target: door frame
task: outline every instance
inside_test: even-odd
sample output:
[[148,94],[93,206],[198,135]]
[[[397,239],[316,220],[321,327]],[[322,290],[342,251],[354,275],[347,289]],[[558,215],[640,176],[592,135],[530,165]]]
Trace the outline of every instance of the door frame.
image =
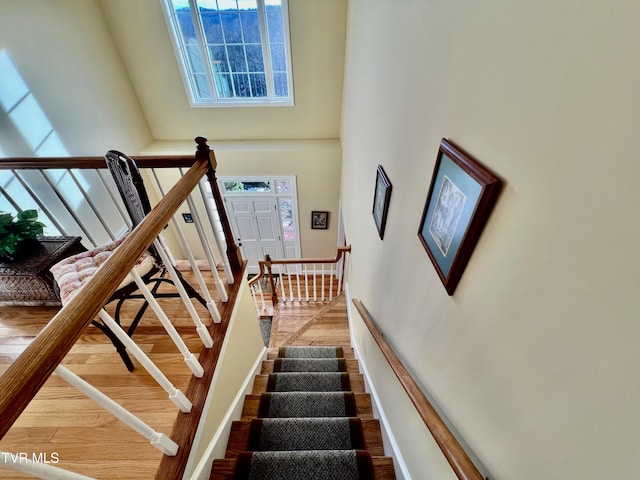
[[[300,225],[299,212],[297,194],[297,180],[295,175],[235,175],[233,176],[221,176],[217,177],[218,185],[223,198],[226,211],[228,216],[232,213],[229,211],[227,199],[257,196],[255,197],[272,197],[275,202],[280,221],[278,221],[281,246],[284,253],[284,257],[288,259],[297,258],[301,258]],[[283,229],[281,205],[279,199],[290,197],[291,201],[294,239],[285,243],[285,233]],[[229,191],[226,189],[225,182],[268,182],[270,187],[270,191]],[[283,182],[289,182],[290,191],[279,191],[278,181]],[[236,237],[238,233],[234,230],[233,232]]]

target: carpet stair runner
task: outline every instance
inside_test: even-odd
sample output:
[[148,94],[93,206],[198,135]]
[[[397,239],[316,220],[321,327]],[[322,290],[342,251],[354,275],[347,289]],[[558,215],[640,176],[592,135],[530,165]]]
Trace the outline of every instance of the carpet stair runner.
[[282,347],[269,350],[260,375],[256,376],[252,393],[246,396],[241,420],[233,422],[225,458],[214,461],[210,479],[289,480],[352,480],[359,479],[394,480],[395,476],[392,459],[384,456],[379,420],[373,419],[370,395],[364,391],[364,381],[352,352],[341,347]]

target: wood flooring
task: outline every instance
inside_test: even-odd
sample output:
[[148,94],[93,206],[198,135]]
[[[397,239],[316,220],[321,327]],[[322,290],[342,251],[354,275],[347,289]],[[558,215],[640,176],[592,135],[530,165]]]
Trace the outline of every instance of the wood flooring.
[[[162,456],[148,441],[123,425],[110,414],[67,384],[54,374],[45,385],[0,443],[0,451],[44,455],[46,459],[59,458],[57,466],[95,478],[137,480],[154,479]],[[156,429],[169,435],[179,413],[165,393],[134,359],[137,368],[129,374],[107,337],[91,325],[63,361],[66,366]],[[339,297],[332,302],[290,302],[279,305],[271,337],[271,346],[292,345],[337,345],[350,346],[349,332],[344,297]],[[0,375],[14,361],[56,312],[57,308],[39,307],[1,307],[0,312]],[[147,313],[134,335],[136,342],[164,372],[174,385],[184,391],[192,377],[181,356],[152,313]],[[190,349],[197,355],[203,348],[191,320],[178,300],[161,300],[162,305]],[[0,467],[0,479],[14,479],[33,478]],[[198,311],[207,326],[211,321],[205,309],[198,306]],[[208,285],[213,285],[213,280],[203,271]],[[216,288],[210,287],[213,296]]]

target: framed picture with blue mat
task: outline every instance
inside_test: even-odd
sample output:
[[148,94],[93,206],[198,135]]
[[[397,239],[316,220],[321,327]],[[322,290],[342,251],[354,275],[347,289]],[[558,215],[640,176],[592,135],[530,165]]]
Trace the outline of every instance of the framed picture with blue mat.
[[496,201],[502,184],[501,179],[487,168],[460,148],[446,139],[442,139],[440,145],[426,201],[418,230],[418,236],[437,272],[448,294],[453,294]]

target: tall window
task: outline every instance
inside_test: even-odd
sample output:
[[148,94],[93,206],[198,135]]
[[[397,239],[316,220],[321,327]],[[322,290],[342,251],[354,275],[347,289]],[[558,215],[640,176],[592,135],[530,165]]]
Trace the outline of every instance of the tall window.
[[192,106],[243,105],[293,105],[293,97],[290,54],[287,0],[162,0],[164,9],[188,95]]

